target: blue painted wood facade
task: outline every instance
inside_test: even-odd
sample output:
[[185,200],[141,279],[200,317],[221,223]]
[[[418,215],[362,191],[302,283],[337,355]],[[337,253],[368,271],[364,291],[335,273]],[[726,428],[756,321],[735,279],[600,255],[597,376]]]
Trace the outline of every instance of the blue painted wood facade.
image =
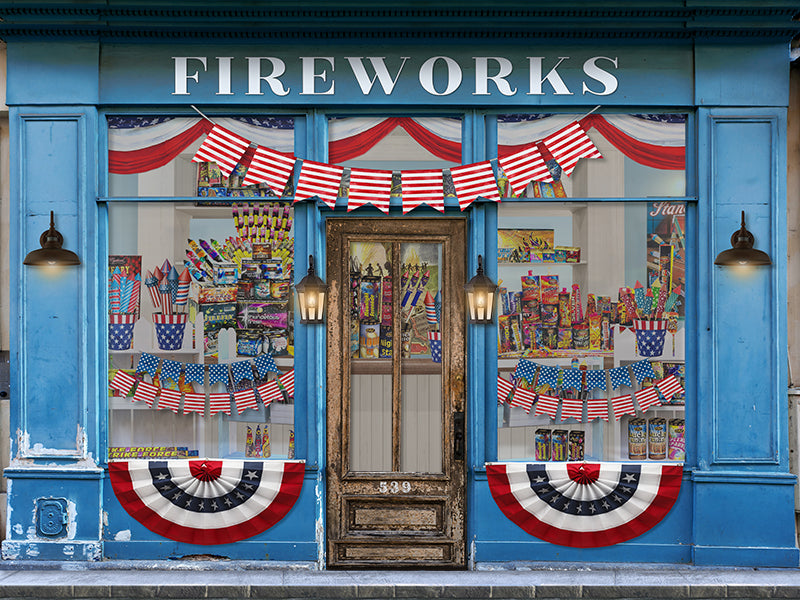
[[[665,12],[617,15],[581,10],[548,27],[525,20],[512,29],[489,16],[497,34],[487,33],[479,18],[464,16],[477,4],[460,2],[461,20],[424,12],[367,22],[363,36],[353,15],[347,35],[326,37],[325,2],[314,5],[297,33],[287,18],[284,38],[263,32],[236,39],[237,22],[231,15],[212,28],[202,2],[177,19],[152,14],[153,26],[131,25],[132,15],[103,20],[109,5],[44,17],[25,3],[5,13],[1,31],[8,44],[8,91],[11,137],[11,267],[12,465],[5,473],[9,480],[8,538],[3,544],[4,558],[73,560],[140,559],[211,553],[237,558],[324,564],[325,472],[325,335],[322,327],[296,325],[297,406],[295,415],[297,455],[308,463],[300,501],[282,522],[258,537],[225,547],[187,546],[150,534],[125,513],[111,492],[104,466],[107,447],[106,346],[107,181],[105,115],[117,113],[193,114],[190,103],[210,114],[285,113],[296,115],[296,156],[326,161],[328,114],[443,114],[463,116],[463,163],[492,158],[496,148],[495,114],[512,111],[576,112],[600,104],[615,111],[679,110],[691,113],[687,144],[687,289],[687,394],[697,400],[687,408],[687,453],[682,491],[674,508],[659,525],[638,538],[616,546],[585,550],[560,547],[532,538],[502,515],[488,491],[484,463],[496,459],[496,333],[494,327],[470,326],[468,344],[468,472],[467,544],[471,563],[506,561],[594,561],[796,566],[793,478],[788,467],[786,296],[786,136],[788,96],[789,4],[771,3],[756,21],[747,2],[726,7],[690,2],[659,2]],[[775,263],[745,284],[711,263],[737,227],[741,210],[748,212],[748,227]],[[51,279],[21,265],[25,253],[36,246],[52,209],[67,247],[78,252],[83,265]],[[365,95],[345,65],[347,56],[362,56],[413,57],[407,74],[390,96],[376,89]],[[296,253],[325,264],[324,222],[337,214],[307,201],[296,205]],[[477,255],[496,255],[497,209],[491,202],[469,208],[468,272],[475,272]],[[474,93],[474,55],[509,57],[515,66],[514,95]],[[463,86],[447,96],[427,92],[412,68],[435,56],[453,57],[462,68]],[[575,57],[560,71],[572,94],[529,94],[527,56]],[[285,57],[285,95],[247,94],[247,56]],[[46,539],[35,533],[34,512],[37,498],[67,498],[70,521],[67,538]],[[592,55],[618,58],[619,91],[605,96],[581,93],[583,83],[599,88],[579,67]],[[190,94],[176,94],[173,56],[207,57],[207,69],[186,81]],[[231,94],[220,95],[216,56],[232,56]],[[310,84],[302,78],[300,56],[332,57],[337,65],[320,60]],[[419,34],[420,21],[452,39]],[[486,274],[497,280],[496,266],[489,260]],[[377,28],[387,34],[383,40],[367,34]],[[587,31],[606,35],[587,40]],[[140,32],[126,40],[123,30]],[[168,33],[151,31],[161,23]]]

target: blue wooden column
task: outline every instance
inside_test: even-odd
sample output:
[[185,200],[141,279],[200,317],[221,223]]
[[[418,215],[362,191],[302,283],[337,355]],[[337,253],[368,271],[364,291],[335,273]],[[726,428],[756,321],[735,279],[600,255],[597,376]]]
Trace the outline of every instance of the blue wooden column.
[[[8,532],[2,546],[3,558],[79,560],[100,560],[101,490],[103,471],[97,465],[100,436],[99,399],[107,392],[98,385],[100,371],[106,369],[104,322],[96,317],[105,311],[105,287],[99,284],[97,264],[105,252],[98,247],[98,225],[96,200],[98,47],[80,44],[8,44],[9,77],[8,92],[11,137],[10,318],[12,400],[11,419],[11,464],[4,474],[8,479]],[[64,237],[64,246],[77,253],[83,264],[78,267],[26,267],[21,264],[27,252],[39,248],[39,235],[49,227],[50,210],[55,213],[55,225]],[[26,66],[33,61],[39,65],[34,77]]]

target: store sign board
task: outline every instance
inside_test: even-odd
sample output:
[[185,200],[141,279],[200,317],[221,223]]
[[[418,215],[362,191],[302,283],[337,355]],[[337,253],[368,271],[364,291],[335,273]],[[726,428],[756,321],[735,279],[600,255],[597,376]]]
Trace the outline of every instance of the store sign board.
[[600,47],[532,46],[503,48],[485,47],[469,48],[459,45],[403,47],[325,46],[320,48],[261,46],[257,47],[176,45],[136,47],[114,45],[104,46],[101,61],[101,98],[103,102],[130,102],[131,97],[161,103],[175,103],[310,104],[331,105],[349,103],[452,105],[513,104],[649,104],[688,103],[691,99],[692,52],[690,48],[608,46]]

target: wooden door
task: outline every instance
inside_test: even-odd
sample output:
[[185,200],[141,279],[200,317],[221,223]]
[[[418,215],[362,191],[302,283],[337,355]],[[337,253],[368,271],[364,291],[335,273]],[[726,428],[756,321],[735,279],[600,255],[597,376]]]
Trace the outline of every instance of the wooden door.
[[465,312],[464,301],[466,220],[441,218],[334,218],[327,220],[327,280],[329,284],[327,367],[327,555],[330,567],[465,567]]

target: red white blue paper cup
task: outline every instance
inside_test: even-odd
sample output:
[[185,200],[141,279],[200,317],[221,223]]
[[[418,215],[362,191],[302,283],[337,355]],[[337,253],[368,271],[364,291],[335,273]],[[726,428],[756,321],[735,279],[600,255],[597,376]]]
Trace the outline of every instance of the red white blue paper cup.
[[108,346],[110,350],[127,350],[131,348],[133,339],[133,331],[136,320],[136,313],[113,313],[109,315]]
[[162,350],[179,350],[182,346],[188,313],[171,314],[153,313],[153,321],[156,333],[158,347]]
[[634,327],[639,355],[645,357],[656,357],[662,355],[667,329],[668,320],[634,320]]

